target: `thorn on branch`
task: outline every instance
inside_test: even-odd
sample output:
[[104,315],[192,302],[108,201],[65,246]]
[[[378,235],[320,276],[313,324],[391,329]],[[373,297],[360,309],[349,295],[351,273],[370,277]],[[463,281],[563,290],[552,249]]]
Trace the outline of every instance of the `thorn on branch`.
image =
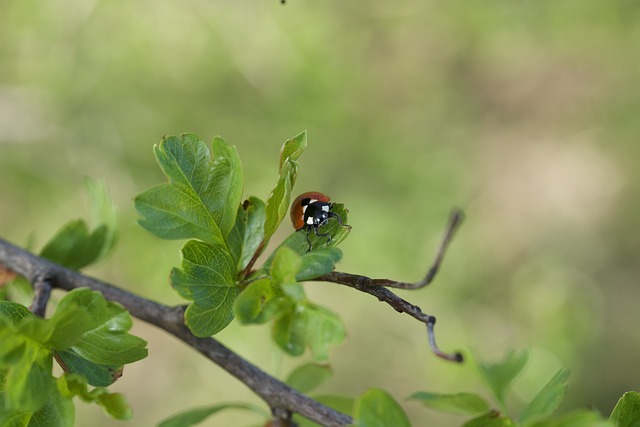
[[53,287],[51,281],[41,276],[35,279],[33,284],[34,292],[34,296],[30,309],[36,316],[43,318],[45,317],[46,308],[50,297],[51,291]]

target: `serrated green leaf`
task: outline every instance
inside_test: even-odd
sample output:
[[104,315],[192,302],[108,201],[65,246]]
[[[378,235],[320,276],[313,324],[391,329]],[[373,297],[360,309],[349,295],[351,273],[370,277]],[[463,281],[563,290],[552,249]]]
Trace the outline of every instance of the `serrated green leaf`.
[[304,150],[307,146],[307,132],[303,130],[303,132],[290,139],[286,141],[281,148],[280,155],[280,167],[279,169],[281,173],[284,164],[287,160],[291,160],[295,161],[300,157]]
[[489,386],[503,409],[505,406],[505,395],[508,388],[512,382],[520,373],[526,364],[528,357],[528,352],[524,350],[517,352],[510,349],[505,355],[502,361],[494,364],[477,362],[477,367],[482,377]]
[[98,226],[91,234],[85,221],[81,219],[77,219],[69,222],[63,226],[49,242],[45,245],[40,254],[43,257],[68,268],[78,270],[88,265],[97,261],[107,246],[107,242],[110,237],[110,231],[107,226],[103,224]]
[[263,278],[248,285],[237,297],[234,304],[234,311],[238,319],[243,323],[264,323],[270,320],[274,317],[290,303],[286,299],[282,297],[282,292],[276,287],[272,285],[270,278]]
[[410,423],[407,416],[400,406],[386,391],[372,388],[366,391],[357,398],[354,407],[354,417],[356,421],[353,426],[362,427],[387,427],[391,426],[398,427],[410,427]]
[[206,145],[197,135],[191,134],[165,137],[154,149],[157,161],[170,182],[153,187],[137,196],[135,200],[135,206],[141,217],[139,224],[157,236],[166,239],[182,239],[195,238],[213,244],[223,244],[234,223],[242,191],[242,171],[236,150],[220,138],[216,138],[213,143],[214,159]]
[[279,177],[275,187],[270,194],[265,205],[265,220],[264,233],[265,233],[263,246],[267,247],[266,245],[286,215],[288,211],[291,198],[291,192],[296,180],[298,171],[298,166],[297,162],[288,158],[282,165]]
[[298,367],[292,372],[290,374],[286,380],[287,384],[302,393],[307,393],[321,385],[333,375],[333,371],[330,366],[313,363],[307,363]]
[[29,319],[34,317],[33,313],[26,307],[20,304],[14,302],[8,301],[0,301],[0,316],[10,321],[11,325],[17,326],[25,319]]
[[305,347],[309,347],[315,359],[321,361],[328,359],[329,350],[331,346],[340,344],[344,340],[345,332],[344,326],[338,316],[324,308],[310,303],[297,303],[293,309],[284,313],[274,321],[273,334],[274,340],[284,351],[293,356],[301,355],[304,351]]
[[97,291],[82,288],[69,291],[59,303],[58,310],[65,311],[70,306],[80,307],[90,316],[86,329],[82,336],[71,348],[77,354],[91,362],[101,365],[115,365],[119,366],[137,361],[147,356],[146,342],[139,338],[128,333],[132,325],[131,316],[122,306],[114,302],[108,301]]
[[234,313],[233,307],[236,296],[235,277],[236,269],[233,261],[225,246],[220,244],[214,245],[193,240],[187,242],[182,249],[183,260],[181,269],[174,269],[171,278],[172,284],[181,296],[193,301],[186,310],[185,315],[186,324],[196,336],[203,337],[212,335],[223,329],[232,321]]
[[225,403],[223,404],[218,404],[206,407],[192,409],[175,415],[161,422],[157,427],[189,427],[200,423],[210,416],[224,409],[239,409],[253,412],[265,418],[269,418],[269,414],[261,408],[254,405],[243,403]]
[[264,236],[264,226],[266,218],[264,202],[256,197],[251,196],[239,207],[235,225],[228,237],[229,247],[233,257],[237,261],[238,271],[242,271],[248,264],[258,251],[262,250],[261,246]]
[[480,396],[473,393],[465,393],[447,394],[423,392],[418,392],[411,395],[408,399],[416,400],[420,402],[425,406],[429,408],[441,411],[467,415],[474,415],[488,410],[490,406],[488,402]]
[[611,414],[609,420],[613,422],[618,427],[640,427],[640,393],[632,391],[623,394],[623,395],[619,400]]
[[545,419],[552,415],[561,403],[565,393],[570,372],[568,369],[560,369],[535,397],[524,409],[519,418],[519,423],[524,424]]
[[492,410],[465,423],[462,427],[516,427],[517,425],[514,421],[507,417],[501,415],[499,411]]

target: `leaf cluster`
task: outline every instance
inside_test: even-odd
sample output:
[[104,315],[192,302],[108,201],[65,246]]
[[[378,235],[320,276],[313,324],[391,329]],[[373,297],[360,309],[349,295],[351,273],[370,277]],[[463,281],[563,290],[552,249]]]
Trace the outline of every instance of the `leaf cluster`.
[[492,406],[489,400],[478,394],[465,392],[451,393],[417,392],[411,395],[408,399],[422,403],[426,407],[439,411],[471,417],[462,427],[625,427],[633,425],[640,425],[640,393],[630,392],[624,394],[609,418],[605,418],[595,409],[578,409],[559,416],[554,415],[561,403],[566,390],[570,371],[564,368],[557,371],[536,395],[524,407],[516,417],[507,408],[507,398],[510,387],[523,370],[528,360],[528,351],[508,351],[500,362],[492,363],[476,362],[477,372],[495,399],[498,408]]
[[[291,355],[301,355],[308,348],[317,360],[327,360],[330,346],[338,344],[344,339],[344,325],[334,313],[309,301],[300,283],[331,271],[343,255],[336,247],[350,232],[332,221],[323,230],[334,237],[328,246],[313,240],[313,250],[309,252],[304,233],[294,232],[268,256],[262,266],[256,266],[256,262],[263,253],[276,230],[287,214],[299,167],[297,160],[307,146],[307,136],[304,132],[285,142],[280,153],[278,178],[266,201],[251,195],[243,201],[243,170],[236,148],[217,136],[209,146],[197,135],[166,136],[154,149],[156,160],[168,180],[139,194],[134,201],[140,217],[139,224],[158,237],[165,239],[188,239],[181,250],[182,258],[181,266],[171,271],[171,286],[190,303],[185,312],[185,322],[193,334],[200,337],[211,336],[223,330],[236,317],[244,324],[257,324],[273,321],[273,339],[282,350]],[[346,209],[337,203],[333,209],[346,220]]]
[[[72,398],[77,395],[85,401],[98,403],[110,416],[127,420],[131,415],[128,405],[121,395],[108,393],[103,387],[111,384],[119,377],[125,364],[132,363],[147,356],[146,342],[127,333],[131,326],[130,314],[116,303],[106,301],[100,293],[84,289],[77,289],[66,294],[51,317],[45,320],[35,316],[23,305],[8,301],[0,301],[0,407],[0,426],[62,426],[73,425],[74,413]],[[52,374],[54,357],[67,373],[57,380]],[[98,387],[90,391],[86,388],[88,384]]]

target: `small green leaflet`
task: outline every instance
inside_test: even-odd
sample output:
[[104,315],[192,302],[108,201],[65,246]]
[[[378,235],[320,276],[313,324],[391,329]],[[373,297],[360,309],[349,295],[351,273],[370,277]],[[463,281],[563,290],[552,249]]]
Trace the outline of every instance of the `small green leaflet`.
[[517,424],[509,418],[500,414],[499,411],[494,410],[490,410],[490,411],[471,420],[464,424],[463,427],[517,427]]
[[242,195],[242,167],[235,147],[228,145],[221,137],[216,137],[212,143],[213,159],[208,148],[202,139],[194,134],[184,134],[180,136],[167,136],[153,149],[158,162],[170,182],[153,187],[137,196],[134,205],[141,216],[140,225],[157,236],[166,239],[185,239],[194,238],[213,244],[223,244],[234,225],[237,211]]
[[286,381],[287,384],[302,393],[307,393],[316,388],[333,376],[333,371],[329,365],[313,363],[308,363],[300,366],[290,373]]
[[270,194],[267,200],[265,208],[266,213],[265,232],[263,247],[266,245],[288,212],[291,199],[291,193],[297,177],[298,171],[298,166],[297,159],[300,157],[307,145],[307,133],[304,131],[293,138],[285,141],[280,151],[279,176],[276,186]]
[[361,394],[355,402],[353,415],[356,420],[353,426],[362,427],[410,427],[409,419],[398,403],[384,390],[372,388]]
[[119,393],[110,393],[106,388],[96,388],[92,390],[88,390],[87,381],[82,376],[73,374],[65,374],[57,380],[57,385],[63,396],[70,399],[77,396],[85,402],[90,403],[95,403],[102,407],[106,413],[115,419],[124,420],[128,420],[132,418],[132,410],[123,394]]
[[78,270],[102,259],[110,252],[114,245],[116,228],[115,211],[110,201],[104,184],[87,179],[86,185],[91,201],[91,215],[97,227],[91,232],[86,222],[81,219],[73,220],[63,226],[45,246],[41,252],[41,256],[69,268]]
[[640,393],[636,392],[626,392],[619,400],[610,417],[609,420],[615,423],[616,427],[640,427]]
[[243,271],[253,257],[259,255],[262,249],[261,246],[264,236],[264,226],[266,217],[265,210],[265,205],[263,201],[256,197],[251,196],[239,207],[234,227],[229,235],[228,240],[229,247],[233,258],[237,262],[237,271]]
[[266,419],[269,418],[269,414],[261,408],[254,405],[243,403],[224,403],[205,407],[192,409],[173,416],[161,422],[157,427],[189,427],[200,423],[210,416],[224,409],[239,409],[253,412]]
[[422,392],[417,392],[410,396],[409,399],[420,401],[423,405],[432,409],[459,414],[473,415],[489,410],[489,403],[482,397],[472,393],[464,393],[446,394]]
[[510,350],[505,355],[502,361],[494,364],[484,363],[477,362],[477,367],[482,377],[489,386],[503,409],[505,408],[505,395],[508,388],[514,379],[520,374],[528,359],[528,352],[524,350],[517,352]]
[[529,404],[523,410],[519,418],[519,422],[524,425],[529,424],[533,421],[542,420],[551,416],[559,406],[563,398],[565,393],[570,372],[568,369],[560,369],[548,383],[543,388]]
[[234,313],[234,302],[236,298],[235,276],[236,272],[235,264],[229,253],[222,244],[212,244],[191,240],[186,243],[182,250],[183,260],[181,269],[174,268],[171,277],[172,284],[181,296],[192,301],[185,313],[185,322],[194,335],[201,337],[211,336],[223,329],[232,321]]

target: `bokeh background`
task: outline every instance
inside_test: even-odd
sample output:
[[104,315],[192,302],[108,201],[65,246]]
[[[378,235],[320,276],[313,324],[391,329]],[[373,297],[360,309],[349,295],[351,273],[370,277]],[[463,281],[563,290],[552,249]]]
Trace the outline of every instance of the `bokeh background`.
[[[640,389],[639,201],[640,109],[640,5],[630,0],[556,0],[552,2],[506,0],[367,2],[289,0],[283,7],[277,0],[247,1],[190,0],[177,2],[105,0],[2,0],[0,12],[0,236],[37,249],[68,219],[88,216],[82,183],[85,176],[105,180],[119,212],[119,244],[110,258],[87,272],[164,303],[181,303],[168,284],[168,271],[179,262],[180,242],[161,242],[137,226],[132,200],[137,193],[163,179],[152,155],[152,147],[163,135],[194,131],[208,140],[219,134],[239,148],[245,172],[245,194],[266,198],[276,179],[278,149],[284,140],[306,129],[310,144],[302,159],[297,191],[319,190],[348,205],[353,231],[343,248],[340,270],[412,282],[424,275],[452,207],[461,207],[468,215],[433,286],[419,291],[398,293],[438,317],[437,336],[443,350],[471,349],[485,361],[499,360],[507,349],[530,349],[529,367],[516,382],[511,406],[515,413],[562,366],[573,371],[563,411],[590,405],[608,414],[623,391]],[[415,425],[456,426],[463,419],[435,413],[403,399],[415,391],[484,391],[471,364],[456,367],[430,355],[422,325],[363,294],[331,284],[307,284],[311,298],[341,314],[349,331],[346,342],[332,351],[331,363],[336,375],[317,392],[355,396],[370,386],[386,388],[402,403]],[[114,389],[125,392],[135,410],[134,426],[149,426],[182,409],[224,401],[260,402],[244,385],[165,334],[138,321],[134,331],[149,341],[150,358],[129,367]],[[279,378],[310,358],[283,357],[269,342],[269,325],[244,327],[234,324],[218,336],[222,342]],[[78,425],[121,426],[94,407],[78,403]],[[223,413],[202,425],[250,425],[258,422],[254,415]],[[284,222],[275,243],[292,231]]]

